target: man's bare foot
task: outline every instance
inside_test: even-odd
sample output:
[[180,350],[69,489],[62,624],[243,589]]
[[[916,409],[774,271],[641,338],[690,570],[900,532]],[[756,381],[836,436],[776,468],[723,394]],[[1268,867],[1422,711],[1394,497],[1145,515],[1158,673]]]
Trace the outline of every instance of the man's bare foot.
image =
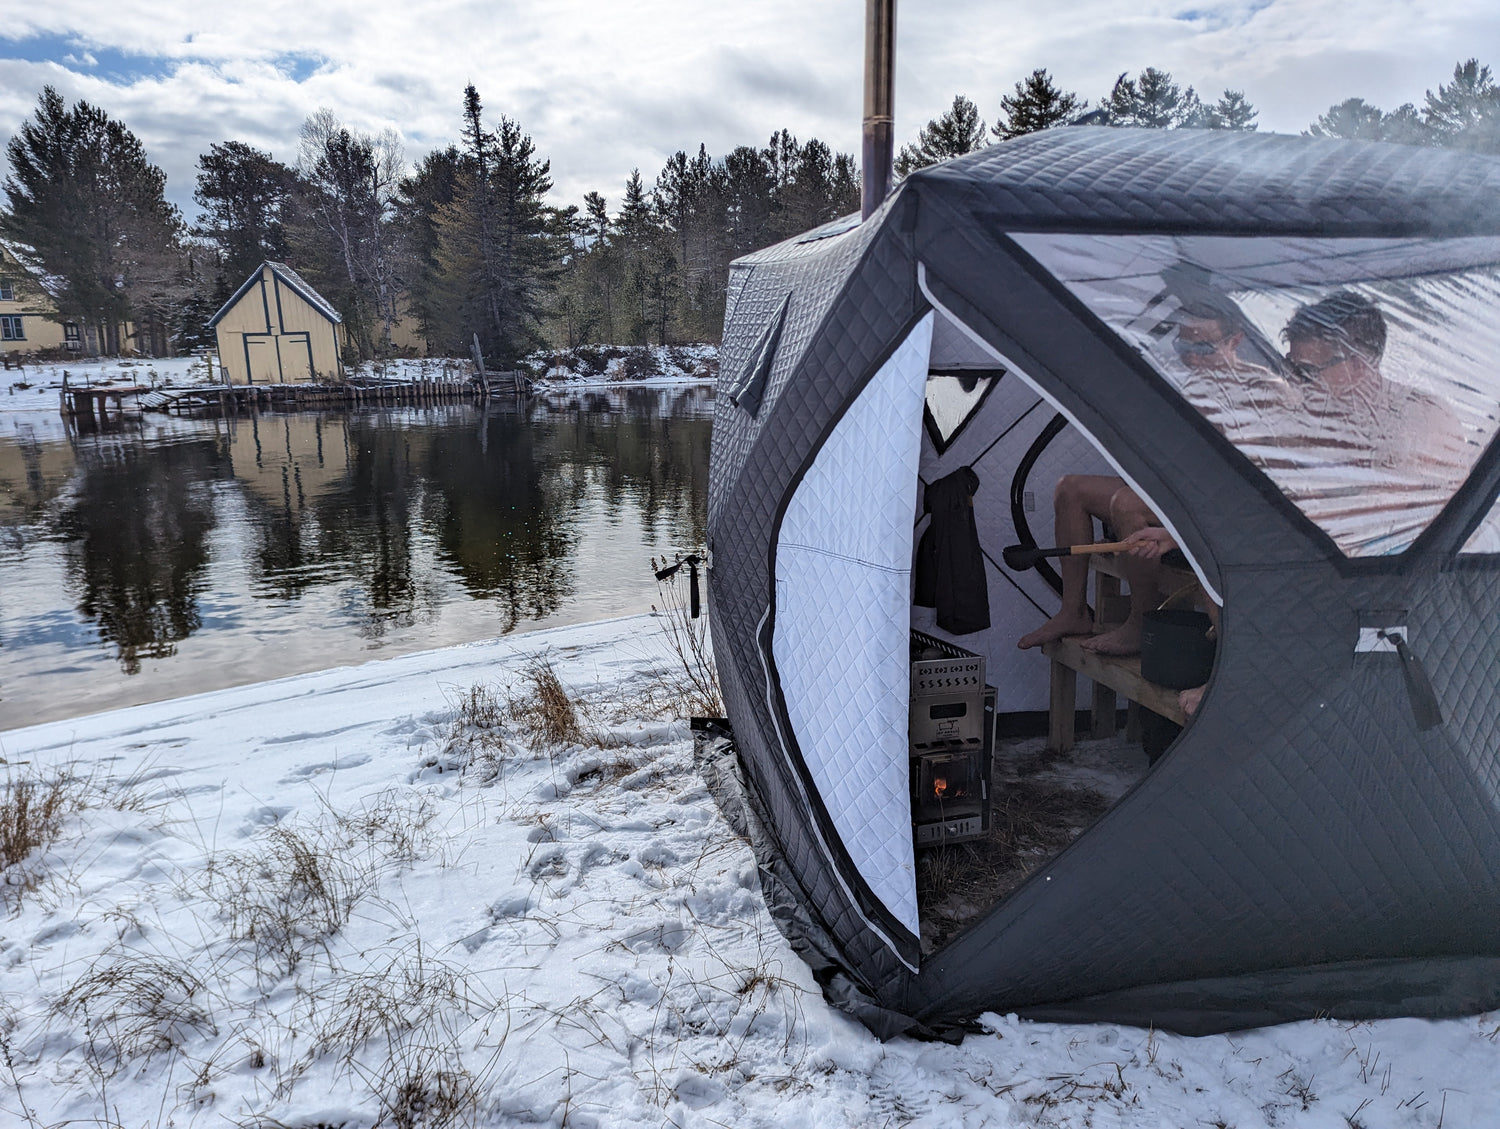
[[1199,686],[1180,691],[1178,697],[1179,704],[1185,714],[1190,717],[1194,715],[1201,702],[1206,686]]
[[1069,636],[1088,634],[1092,628],[1092,621],[1086,613],[1071,613],[1064,611],[1054,616],[1039,628],[1021,637],[1017,644],[1020,649],[1028,649]]
[[1079,643],[1081,647],[1097,654],[1111,656],[1128,656],[1138,654],[1141,649],[1141,625],[1127,622],[1111,631],[1085,639]]

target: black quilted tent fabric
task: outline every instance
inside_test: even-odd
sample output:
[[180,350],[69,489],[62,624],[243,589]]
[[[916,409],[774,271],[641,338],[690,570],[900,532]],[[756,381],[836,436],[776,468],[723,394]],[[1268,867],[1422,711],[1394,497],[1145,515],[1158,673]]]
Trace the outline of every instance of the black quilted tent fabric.
[[[709,525],[714,642],[769,905],[834,999],[881,1033],[954,1030],[986,1010],[1059,1020],[1109,1020],[1199,1033],[1331,1014],[1343,1018],[1471,1013],[1500,1004],[1500,558],[1457,554],[1500,490],[1500,448],[1485,448],[1464,486],[1408,552],[1351,561],[1234,457],[1220,438],[1010,236],[1026,232],[1436,239],[1500,235],[1500,161],[1458,152],[1268,135],[1069,128],[1010,141],[909,177],[869,222],[843,221],[738,261],[732,273],[712,450]],[[1020,367],[1162,507],[1225,607],[1218,661],[1202,711],[1162,761],[1091,830],[946,946],[928,955],[862,879],[834,829],[787,714],[772,653],[776,533],[791,494],[846,409],[935,301]],[[1353,654],[1362,611],[1406,608],[1411,645],[1432,678],[1445,723],[1417,729],[1395,654]]]

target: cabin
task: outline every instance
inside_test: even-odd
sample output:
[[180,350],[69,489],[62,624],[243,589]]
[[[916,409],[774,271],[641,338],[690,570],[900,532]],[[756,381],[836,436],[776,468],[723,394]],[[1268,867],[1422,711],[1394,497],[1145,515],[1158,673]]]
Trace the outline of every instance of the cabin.
[[267,261],[251,274],[207,324],[215,331],[218,355],[228,384],[321,383],[339,380],[343,373],[341,356],[345,340],[344,322],[338,311],[290,267],[281,262]]
[[7,248],[0,246],[0,354],[9,357],[21,354],[81,351],[81,340],[78,322],[60,320],[55,304],[42,286]]

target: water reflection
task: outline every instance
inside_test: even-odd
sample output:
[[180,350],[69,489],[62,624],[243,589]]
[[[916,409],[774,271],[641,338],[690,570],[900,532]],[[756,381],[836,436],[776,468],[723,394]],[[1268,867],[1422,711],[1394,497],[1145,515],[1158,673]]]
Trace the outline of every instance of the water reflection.
[[0,430],[0,727],[369,658],[371,648],[398,653],[516,630],[645,610],[655,595],[648,558],[702,545],[711,405],[706,388],[683,392],[645,390],[544,398],[482,410],[466,405],[346,414],[265,415],[195,420],[150,419],[133,430],[77,434],[36,416],[39,433]]
[[176,654],[176,645],[202,626],[196,599],[207,585],[208,537],[217,522],[210,484],[229,475],[223,444],[211,438],[169,443],[150,451],[120,438],[91,443],[77,450],[77,471],[56,516],[55,535],[67,544],[67,587],[83,617],[97,625],[100,639],[114,645],[119,666],[129,675],[139,672],[142,658],[162,658]]

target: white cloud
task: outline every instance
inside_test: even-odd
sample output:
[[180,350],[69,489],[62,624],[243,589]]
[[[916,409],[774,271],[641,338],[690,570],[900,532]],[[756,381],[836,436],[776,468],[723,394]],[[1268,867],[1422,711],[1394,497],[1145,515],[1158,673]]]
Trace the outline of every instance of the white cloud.
[[[51,61],[0,60],[0,136],[8,135],[30,111],[44,82],[96,103],[132,126],[168,174],[171,194],[188,209],[197,157],[214,141],[242,139],[291,162],[301,121],[320,106],[332,107],[351,127],[374,133],[391,126],[404,138],[409,159],[458,138],[462,87],[475,83],[490,115],[517,118],[552,164],[557,203],[577,202],[592,189],[618,202],[625,177],[634,166],[650,181],[673,150],[705,144],[715,156],[738,144],[762,144],[778,127],[858,153],[863,5],[765,0],[750,5],[654,0],[625,4],[586,0],[343,4],[314,0],[266,0],[252,21],[218,19],[219,10],[188,0],[104,4],[99,0],[57,0],[8,24],[7,35],[55,37],[61,46]],[[1262,128],[1297,132],[1336,100],[1356,94],[1386,108],[1421,99],[1462,60],[1500,43],[1500,8],[1490,0],[1371,0],[1356,10],[1322,0],[1141,0],[1132,7],[1092,0],[1024,9],[973,0],[933,0],[898,10],[897,137],[908,141],[960,91],[974,99],[991,122],[1012,84],[1035,67],[1047,66],[1060,84],[1096,102],[1120,72],[1156,64],[1208,97],[1239,88],[1260,108]],[[108,69],[84,64],[110,51],[132,53],[140,79],[111,82]],[[0,42],[0,57],[22,53],[14,40]]]

